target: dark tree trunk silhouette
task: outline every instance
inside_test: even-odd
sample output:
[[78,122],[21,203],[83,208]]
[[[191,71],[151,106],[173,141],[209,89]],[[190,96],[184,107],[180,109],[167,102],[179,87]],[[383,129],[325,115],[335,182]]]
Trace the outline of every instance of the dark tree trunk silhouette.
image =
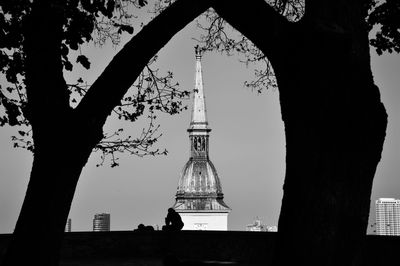
[[107,117],[139,75],[150,59],[180,30],[209,7],[209,1],[178,1],[153,20],[128,42],[121,51],[117,54],[92,86],[76,109],[70,108],[67,86],[63,77],[60,48],[62,25],[58,19],[61,11],[47,3],[34,4],[30,18],[25,24],[26,82],[29,103],[25,113],[32,125],[34,145],[34,159],[28,187],[20,214],[9,246],[2,265],[57,265],[59,260],[59,252],[66,222],[79,176],[89,157],[93,148],[103,137],[102,129]]
[[386,112],[380,100],[378,88],[374,85],[369,60],[368,33],[363,23],[366,14],[362,1],[326,0],[306,1],[306,15],[300,23],[289,23],[262,0],[250,2],[222,0],[214,1],[192,1],[178,0],[126,44],[92,86],[76,110],[69,107],[59,54],[60,30],[56,11],[35,5],[25,39],[27,62],[26,82],[29,104],[27,113],[32,126],[35,146],[33,167],[27,192],[4,265],[56,265],[66,220],[79,176],[93,148],[102,139],[102,127],[106,119],[152,56],[167,43],[174,34],[212,5],[221,16],[258,46],[271,61],[278,79],[282,116],[285,126],[287,152],[283,202],[279,222],[279,236],[274,259],[275,265],[289,265],[294,260],[300,265],[351,265],[366,232],[371,189],[376,167],[380,159],[386,128]]
[[[276,15],[272,9],[262,1],[254,1],[252,6],[232,5],[225,7],[226,2],[220,1],[216,9],[219,14],[257,45],[271,61],[276,74],[279,88],[282,117],[285,125],[286,147],[286,174],[283,188],[284,193],[278,227],[279,235],[274,258],[274,265],[343,265],[352,265],[357,253],[362,246],[367,226],[373,177],[380,159],[386,130],[387,116],[378,89],[374,84],[370,66],[368,32],[364,22],[367,10],[363,5],[365,1],[311,1],[306,1],[306,14],[299,23],[293,24]],[[239,14],[252,14],[245,17]]]

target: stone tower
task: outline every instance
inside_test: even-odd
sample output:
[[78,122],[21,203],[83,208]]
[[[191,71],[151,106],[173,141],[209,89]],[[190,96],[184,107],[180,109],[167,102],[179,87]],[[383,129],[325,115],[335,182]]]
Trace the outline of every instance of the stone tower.
[[173,208],[180,214],[185,225],[183,230],[227,230],[228,226],[228,215],[231,209],[224,203],[221,183],[216,170],[209,158],[209,135],[211,130],[208,125],[204,92],[203,85],[201,63],[201,50],[196,46],[196,67],[195,88],[193,94],[193,107],[190,125],[188,130],[190,142],[190,157],[183,169],[179,181],[176,196],[176,202]]

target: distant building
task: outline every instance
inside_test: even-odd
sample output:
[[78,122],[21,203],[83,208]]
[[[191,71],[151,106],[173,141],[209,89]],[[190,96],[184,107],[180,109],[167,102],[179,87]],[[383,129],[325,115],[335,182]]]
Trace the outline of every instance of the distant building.
[[180,215],[184,224],[183,230],[221,230],[223,231],[228,229],[228,215],[231,210],[225,203],[223,199],[222,186],[215,167],[209,158],[209,133],[211,130],[208,125],[202,76],[201,61],[201,51],[196,47],[196,69],[195,88],[193,94],[193,105],[191,121],[188,129],[190,142],[190,157],[183,169],[178,184],[176,196],[176,202],[173,207]]
[[400,200],[392,198],[379,198],[376,202],[376,235],[400,235]]
[[100,213],[102,214],[95,214],[93,221],[93,231],[97,232],[104,231],[110,231],[110,214],[104,213]]
[[267,231],[270,232],[278,232],[278,227],[276,226],[267,226]]
[[72,222],[71,218],[68,218],[67,221],[65,229],[65,232],[71,232],[72,226]]
[[277,232],[277,226],[270,226],[263,224],[259,218],[256,218],[252,224],[248,224],[246,227],[246,231],[263,232]]
[[267,231],[266,228],[266,226],[262,224],[260,219],[256,218],[252,224],[248,224],[246,227],[246,231],[255,231],[259,232],[263,231]]

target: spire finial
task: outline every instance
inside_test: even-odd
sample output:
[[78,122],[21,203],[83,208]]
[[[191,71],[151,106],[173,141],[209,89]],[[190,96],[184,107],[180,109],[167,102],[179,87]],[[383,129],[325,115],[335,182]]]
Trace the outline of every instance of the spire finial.
[[198,46],[200,45],[196,45],[195,48],[195,55],[197,60],[200,60],[202,56],[202,49]]

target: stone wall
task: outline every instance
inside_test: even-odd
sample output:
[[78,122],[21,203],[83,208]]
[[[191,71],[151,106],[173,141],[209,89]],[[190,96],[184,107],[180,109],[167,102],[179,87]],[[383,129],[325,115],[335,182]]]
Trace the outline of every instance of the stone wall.
[[[181,260],[194,261],[227,261],[245,265],[268,265],[274,249],[274,243],[277,233],[265,232],[240,232],[230,231],[226,232],[208,231],[184,231],[173,233],[159,231],[149,232],[117,231],[113,232],[78,232],[66,233],[62,255],[62,260],[82,260],[120,258],[155,258],[160,260],[170,253]],[[358,266],[385,265],[396,265],[400,248],[400,237],[367,236],[364,247],[358,257]],[[9,234],[2,234],[0,238],[0,254],[3,254],[10,236]]]

